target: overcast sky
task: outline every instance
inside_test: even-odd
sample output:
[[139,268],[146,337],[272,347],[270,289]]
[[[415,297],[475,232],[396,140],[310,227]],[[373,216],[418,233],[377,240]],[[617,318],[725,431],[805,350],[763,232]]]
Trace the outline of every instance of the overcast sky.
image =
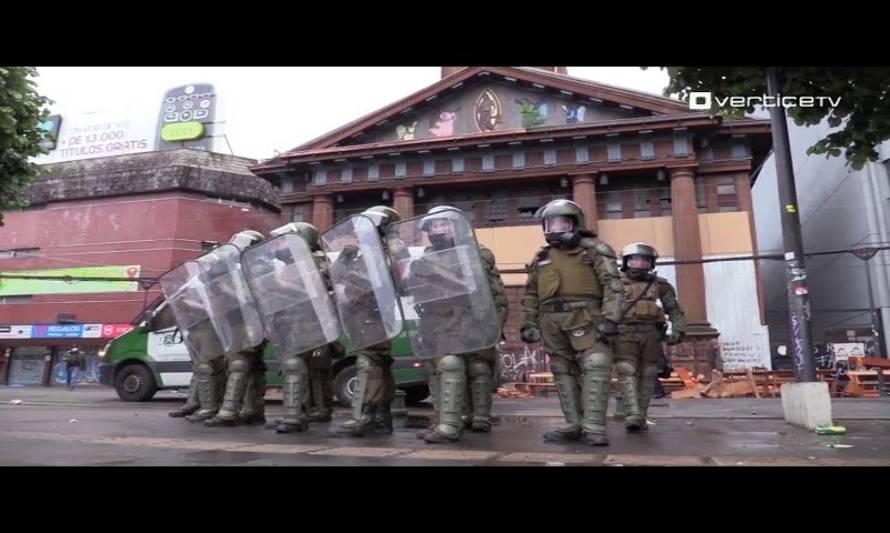
[[[227,137],[236,155],[260,159],[272,157],[274,150],[285,151],[440,80],[440,67],[40,67],[37,81],[41,93],[55,101],[51,108],[53,113],[70,114],[144,106],[147,114],[158,114],[163,93],[169,88],[196,82],[213,83],[223,102]],[[668,82],[667,72],[654,67],[644,71],[637,67],[568,67],[568,73],[573,76],[659,95]]]

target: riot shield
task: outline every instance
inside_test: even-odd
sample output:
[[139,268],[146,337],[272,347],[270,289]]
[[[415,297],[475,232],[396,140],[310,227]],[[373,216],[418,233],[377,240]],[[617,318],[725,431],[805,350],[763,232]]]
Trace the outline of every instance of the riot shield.
[[336,313],[323,278],[307,243],[298,235],[292,233],[282,235],[248,248],[242,255],[242,263],[245,277],[257,303],[266,338],[273,344],[280,358],[302,353],[325,345],[337,340],[341,332]]
[[264,341],[262,324],[256,304],[244,277],[240,260],[241,250],[233,244],[223,244],[195,260],[201,268],[201,276],[206,287],[210,316],[226,354],[232,354],[255,347]]
[[[445,210],[432,215],[425,215],[393,224],[388,230],[387,241],[391,261],[397,266],[396,287],[407,318],[411,308],[416,314],[416,323],[408,328],[410,341],[415,355],[423,358],[471,352],[491,347],[500,339],[500,327],[493,298],[472,226],[461,212],[454,210]],[[451,228],[448,237],[431,242],[428,232],[434,220]],[[407,248],[408,253],[397,253],[400,246]]]
[[364,348],[398,337],[403,327],[403,319],[381,238],[372,220],[366,216],[359,214],[345,219],[322,234],[321,243],[330,260],[330,277],[334,287],[335,301],[349,352]]
[[188,261],[167,272],[159,277],[159,282],[167,304],[173,313],[176,323],[182,333],[184,342],[193,361],[205,362],[223,355],[225,350],[211,320],[209,312],[209,301],[199,265],[193,261]]

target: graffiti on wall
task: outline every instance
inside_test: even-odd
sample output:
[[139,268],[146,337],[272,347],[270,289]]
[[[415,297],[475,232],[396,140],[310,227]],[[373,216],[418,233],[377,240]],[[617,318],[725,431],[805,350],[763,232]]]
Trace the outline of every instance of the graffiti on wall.
[[549,372],[549,357],[542,349],[524,344],[507,345],[498,352],[499,358],[499,370],[501,382],[514,382],[525,381],[528,373]]

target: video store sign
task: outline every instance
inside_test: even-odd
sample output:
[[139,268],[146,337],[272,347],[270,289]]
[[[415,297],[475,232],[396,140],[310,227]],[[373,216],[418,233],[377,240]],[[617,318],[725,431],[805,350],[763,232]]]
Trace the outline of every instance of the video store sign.
[[54,148],[47,154],[39,156],[34,161],[38,164],[44,164],[100,157],[122,155],[155,150],[155,138],[156,120],[153,116],[124,110],[122,111],[107,111],[65,116],[58,131],[58,136]]

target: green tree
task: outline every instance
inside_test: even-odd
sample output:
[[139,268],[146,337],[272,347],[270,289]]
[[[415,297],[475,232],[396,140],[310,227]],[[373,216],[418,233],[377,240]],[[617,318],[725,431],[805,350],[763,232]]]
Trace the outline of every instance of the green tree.
[[[854,169],[861,169],[867,161],[876,161],[878,157],[877,145],[890,137],[890,67],[782,67],[779,94],[790,96],[824,96],[841,99],[837,106],[793,107],[786,108],[787,113],[799,127],[819,124],[825,117],[832,128],[843,127],[829,134],[808,149],[807,154],[826,154],[826,158],[843,154]],[[691,91],[709,91],[716,96],[762,96],[766,94],[766,69],[762,67],[659,67],[667,70],[671,82],[664,91],[665,95],[677,94],[687,102]],[[753,112],[754,108],[719,108],[712,98],[712,114],[735,116]]]
[[[47,119],[50,100],[38,94],[34,80],[38,71],[33,67],[0,67],[0,211],[27,206],[26,188],[31,179],[38,173],[39,167],[29,159],[47,151],[41,147],[41,143],[45,138],[45,132],[40,127],[41,123]],[[0,227],[3,223],[2,212],[0,212]]]

